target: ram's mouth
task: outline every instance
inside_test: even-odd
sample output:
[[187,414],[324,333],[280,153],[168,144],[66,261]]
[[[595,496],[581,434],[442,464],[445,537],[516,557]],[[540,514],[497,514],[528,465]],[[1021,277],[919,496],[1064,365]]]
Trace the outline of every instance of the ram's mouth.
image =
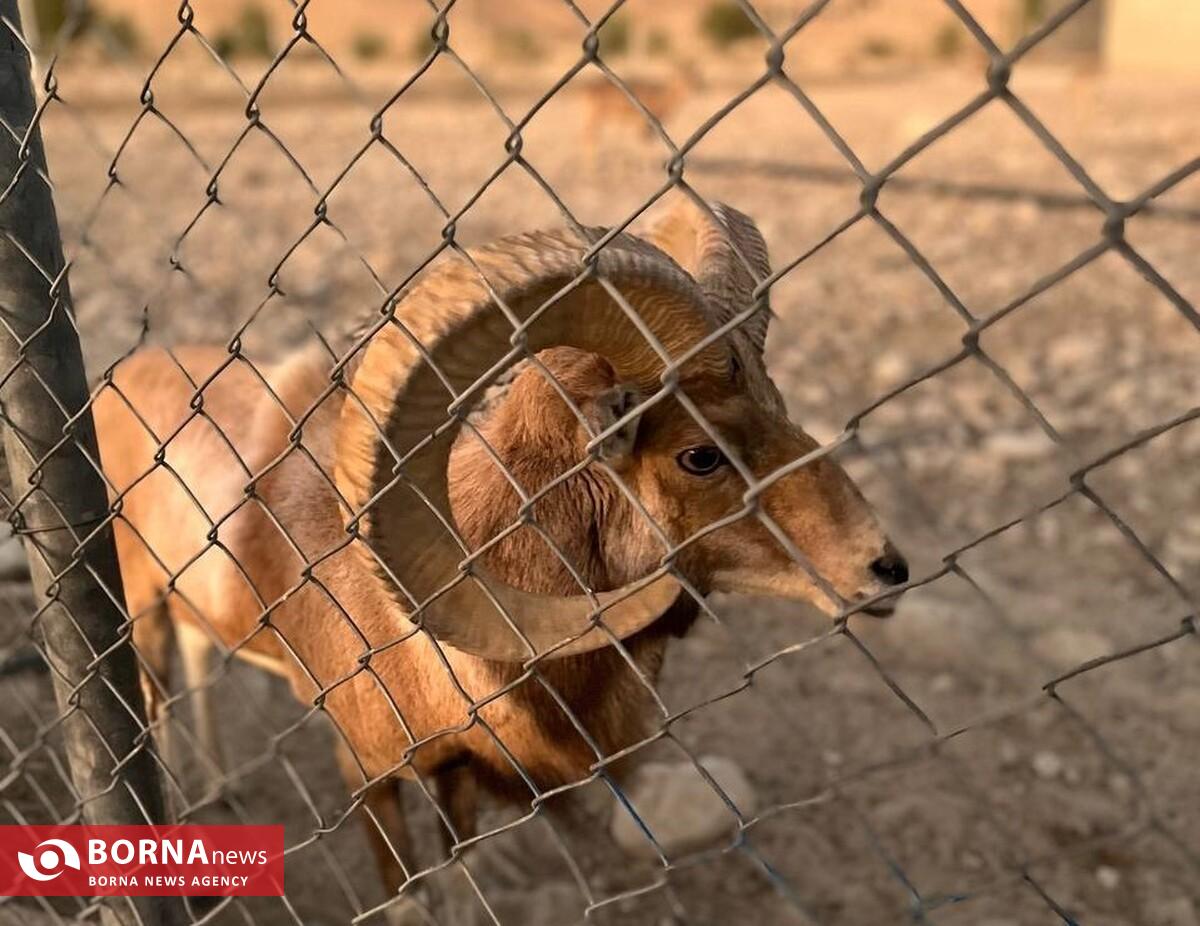
[[896,612],[896,603],[893,599],[889,601],[879,602],[862,608],[859,613],[865,614],[869,616],[882,619],[890,617]]

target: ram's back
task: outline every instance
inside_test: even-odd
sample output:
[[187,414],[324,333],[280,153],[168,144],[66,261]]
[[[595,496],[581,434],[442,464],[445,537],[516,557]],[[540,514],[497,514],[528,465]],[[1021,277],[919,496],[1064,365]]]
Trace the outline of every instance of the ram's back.
[[[321,386],[320,372],[313,358],[266,371],[271,387],[243,360],[233,360],[221,347],[182,347],[170,352],[148,347],[118,365],[111,388],[101,391],[94,408],[103,466],[122,514],[115,529],[130,614],[151,618],[164,601],[174,619],[206,624],[230,647],[248,639],[266,604],[278,595],[295,554],[283,532],[274,525],[261,486],[270,482],[278,492],[280,480],[271,465],[287,449],[295,415],[302,413]],[[276,660],[280,654],[271,635],[257,634],[246,651]],[[260,488],[247,493],[251,479],[257,479]]]
[[[592,750],[538,686],[523,686],[521,695],[494,697],[520,670],[505,669],[447,647],[437,652],[426,634],[416,633],[346,537],[347,516],[330,481],[340,398],[333,395],[303,422],[302,446],[293,436],[295,424],[328,385],[328,361],[311,355],[265,371],[271,392],[255,372],[216,348],[183,348],[170,355],[161,350],[141,351],[117,368],[113,389],[104,390],[95,408],[103,465],[122,508],[116,538],[135,635],[168,616],[176,624],[202,625],[239,656],[287,677],[304,704],[320,694],[325,709],[349,736],[355,753],[370,775],[411,773],[403,764],[413,738],[425,742],[410,760],[424,774],[472,755],[491,787],[523,789],[522,779],[513,773],[510,756],[547,787],[580,778],[595,759]],[[562,689],[579,688],[571,707],[612,752],[638,736],[643,688],[617,653],[603,653],[544,668]],[[639,659],[646,645],[657,660],[661,642],[633,643]],[[486,699],[478,714],[488,726],[473,722],[471,699]],[[202,404],[193,408],[198,383],[204,383]],[[367,648],[374,650],[365,672]]]

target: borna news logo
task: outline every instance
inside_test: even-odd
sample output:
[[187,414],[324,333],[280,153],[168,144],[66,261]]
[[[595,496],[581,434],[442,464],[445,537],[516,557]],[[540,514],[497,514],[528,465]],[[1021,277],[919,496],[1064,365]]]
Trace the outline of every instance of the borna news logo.
[[61,825],[57,826],[0,826],[0,896],[281,896],[284,888],[284,835],[282,826],[176,824],[160,826]]
[[49,838],[37,845],[32,853],[17,851],[18,866],[26,876],[37,881],[49,881],[56,878],[69,868],[77,870],[81,868],[79,854],[71,844],[59,838]]

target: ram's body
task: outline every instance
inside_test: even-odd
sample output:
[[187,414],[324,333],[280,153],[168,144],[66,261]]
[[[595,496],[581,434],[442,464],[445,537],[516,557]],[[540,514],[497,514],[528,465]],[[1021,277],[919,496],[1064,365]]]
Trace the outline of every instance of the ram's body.
[[[814,454],[816,443],[788,421],[761,357],[768,312],[753,310],[755,278],[769,275],[765,247],[753,223],[730,208],[700,216],[688,207],[656,233],[663,251],[623,235],[608,243],[598,263],[670,356],[681,356],[678,390],[641,408],[639,399],[660,382],[662,361],[599,282],[574,285],[527,335],[545,348],[482,395],[471,391],[511,347],[511,321],[496,310],[497,295],[521,318],[573,280],[593,239],[570,233],[517,236],[428,274],[401,306],[404,325],[380,328],[348,373],[348,387],[331,388],[329,355],[314,351],[262,372],[214,347],[143,351],[121,364],[94,406],[104,466],[122,507],[116,537],[130,612],[148,676],[166,675],[171,629],[193,643],[206,640],[288,678],[301,702],[322,704],[340,732],[341,754],[352,787],[414,773],[435,779],[457,840],[473,834],[475,783],[528,800],[531,792],[587,779],[598,761],[642,740],[653,716],[651,691],[669,636],[687,631],[698,608],[690,592],[739,591],[806,599],[835,614],[851,601],[869,609],[908,573],[841,467]],[[373,787],[365,798],[407,854],[400,805]],[[470,428],[446,430],[447,382],[471,399]],[[391,891],[407,878],[375,826],[376,853]],[[485,549],[470,578],[459,576],[462,548],[447,531],[450,520],[470,550]],[[200,698],[196,712],[201,741],[214,751],[218,723]],[[166,679],[146,684],[151,719],[158,717]],[[741,328],[712,343],[711,332],[742,311]],[[606,632],[589,628],[595,600],[602,599]],[[404,455],[404,477],[423,494],[395,484],[395,462]],[[673,574],[646,581],[670,551]],[[521,638],[499,617],[496,601],[521,625]],[[411,621],[410,593],[422,602],[420,629]],[[531,647],[540,655],[533,673],[522,669]],[[528,524],[517,485],[533,502]]]
[[[520,782],[513,758],[543,787],[583,779],[596,756],[541,685],[525,683],[481,711],[481,717],[513,757],[505,757],[482,724],[469,725],[467,696],[485,698],[519,675],[518,670],[443,647],[446,665],[427,636],[419,633],[371,657],[369,670],[354,674],[366,649],[391,644],[410,629],[378,582],[346,548],[320,561],[308,583],[300,579],[305,565],[345,544],[345,517],[328,476],[333,470],[333,437],[340,399],[330,398],[304,425],[298,447],[288,442],[293,423],[256,375],[241,361],[225,367],[205,389],[200,414],[189,408],[196,387],[229,359],[221,348],[186,348],[175,352],[178,364],[163,350],[145,351],[118,367],[114,390],[103,391],[95,409],[106,473],[125,499],[117,539],[137,639],[153,640],[169,578],[176,576],[165,603],[184,632],[214,634],[224,648],[289,679],[302,702],[349,676],[324,702],[371,778],[399,768],[411,742],[444,733],[413,752],[412,764],[425,775],[469,757],[492,785],[514,787]],[[642,735],[647,693],[619,652],[609,649],[548,663],[540,670],[607,755]],[[465,536],[485,539],[516,516],[516,500],[506,479],[463,440],[454,464],[477,471],[454,504]],[[516,539],[497,550],[498,575],[536,591],[570,594],[572,579],[552,557],[525,550]],[[322,392],[330,362],[313,354],[267,372],[266,379],[293,417],[302,415]],[[568,493],[560,490],[538,509],[539,521],[574,550],[587,578],[602,588],[621,584],[605,575],[604,562],[580,549],[588,515],[569,511]],[[576,452],[571,433],[549,419],[568,409],[539,408],[546,421],[542,435],[562,439],[558,454],[509,454],[510,469],[527,485],[568,468]],[[666,620],[629,641],[636,662],[653,678],[668,634],[682,625]],[[154,451],[186,421],[183,430],[169,440],[163,466],[154,467]],[[249,498],[246,491],[249,475],[266,471]],[[598,501],[595,483],[585,498]]]

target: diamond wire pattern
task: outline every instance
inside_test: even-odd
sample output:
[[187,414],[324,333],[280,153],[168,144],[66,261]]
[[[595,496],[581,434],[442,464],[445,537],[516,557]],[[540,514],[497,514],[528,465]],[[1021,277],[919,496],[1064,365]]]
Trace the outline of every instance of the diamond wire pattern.
[[[208,548],[234,558],[220,540],[219,527],[245,505],[262,509],[284,537],[288,533],[255,492],[255,485],[292,454],[309,455],[301,440],[305,421],[327,396],[344,393],[348,401],[357,401],[345,372],[355,355],[386,325],[403,325],[402,292],[420,272],[448,252],[472,260],[457,239],[459,225],[489,188],[508,171],[519,170],[543,192],[570,227],[584,227],[551,184],[524,155],[524,131],[551,99],[581,73],[598,70],[638,110],[669,154],[660,186],[596,243],[593,255],[667,193],[679,190],[707,209],[700,192],[684,177],[691,153],[716,126],[761,89],[772,86],[783,90],[830,141],[859,185],[859,207],[816,245],[775,269],[769,278],[757,281],[760,295],[851,229],[865,222],[877,227],[903,251],[962,324],[961,349],[878,397],[849,418],[841,435],[785,469],[789,471],[844,447],[861,447],[858,430],[874,411],[928,380],[966,362],[978,364],[1025,409],[1071,465],[1070,479],[1056,498],[1021,516],[999,524],[943,555],[940,567],[907,583],[913,590],[951,576],[968,586],[1003,627],[1012,623],[963,562],[964,555],[998,536],[1077,496],[1096,508],[1178,595],[1181,616],[1175,627],[1162,627],[1143,641],[1057,674],[1029,648],[1027,639],[1018,635],[1014,638],[1047,675],[1041,695],[1013,705],[996,714],[952,730],[940,730],[847,621],[859,609],[849,607],[828,631],[762,656],[742,650],[743,675],[737,684],[681,709],[670,710],[649,679],[629,660],[661,713],[660,724],[647,739],[615,755],[604,755],[578,720],[571,718],[581,736],[594,747],[596,758],[591,778],[552,792],[539,793],[525,769],[516,768],[530,788],[528,812],[499,827],[458,842],[451,856],[436,864],[406,872],[409,886],[417,885],[444,867],[458,867],[470,877],[470,857],[461,851],[518,827],[543,825],[574,875],[590,913],[608,906],[643,900],[649,894],[661,894],[679,922],[697,922],[671,887],[670,872],[709,861],[714,853],[671,860],[658,848],[661,868],[654,880],[606,895],[596,892],[574,860],[554,818],[541,810],[544,803],[562,791],[575,790],[599,780],[611,789],[628,812],[637,814],[607,770],[613,763],[662,739],[689,756],[697,771],[739,819],[737,837],[716,854],[740,852],[768,879],[804,922],[822,922],[801,884],[794,883],[755,845],[755,828],[771,817],[798,812],[817,801],[839,806],[863,831],[877,863],[887,868],[907,901],[908,915],[919,923],[950,901],[962,902],[970,898],[926,895],[874,831],[869,818],[848,790],[856,775],[834,776],[823,792],[793,805],[772,806],[747,819],[674,730],[675,724],[715,703],[737,695],[756,696],[755,675],[777,662],[799,660],[809,651],[843,637],[899,703],[929,731],[926,741],[909,753],[896,755],[869,770],[873,773],[932,754],[955,767],[981,806],[985,803],[965,766],[941,746],[968,732],[1050,705],[1083,731],[1107,763],[1133,780],[1140,815],[1116,836],[1122,839],[1140,831],[1154,831],[1172,844],[1191,867],[1200,870],[1200,860],[1169,821],[1129,761],[1105,737],[1103,731],[1071,702],[1065,682],[1152,648],[1193,645],[1197,629],[1194,598],[1087,478],[1097,469],[1200,416],[1197,407],[1154,425],[1091,459],[1077,459],[1074,451],[1002,364],[980,345],[981,334],[1104,255],[1115,254],[1160,292],[1190,325],[1200,328],[1197,311],[1124,236],[1127,219],[1160,206],[1155,201],[1200,170],[1200,157],[1180,166],[1130,200],[1114,201],[1010,86],[1015,66],[1089,1],[1077,0],[1063,5],[1037,29],[1008,51],[1002,50],[962,4],[954,0],[944,2],[990,60],[985,86],[967,103],[902,150],[879,170],[871,170],[786,68],[788,43],[830,6],[829,0],[814,1],[784,31],[774,32],[756,9],[744,0],[738,1],[767,45],[762,74],[703,120],[691,135],[676,143],[631,86],[599,57],[599,29],[626,5],[619,1],[593,21],[570,0],[562,2],[580,24],[582,54],[524,113],[510,114],[454,46],[450,30],[456,13],[454,0],[441,7],[429,2],[432,44],[429,54],[381,107],[371,109],[367,94],[345,73],[308,27],[309,0],[292,4],[291,32],[256,85],[244,82],[232,65],[224,60],[197,25],[196,10],[186,1],[177,9],[178,28],[149,71],[139,96],[140,110],[115,148],[110,151],[88,125],[88,117],[60,93],[53,57],[45,71],[43,100],[34,118],[35,127],[51,109],[82,127],[108,162],[107,183],[80,226],[75,246],[80,252],[92,249],[105,273],[127,293],[141,289],[134,281],[122,280],[115,266],[110,270],[103,251],[90,235],[95,224],[104,221],[103,205],[122,185],[122,160],[145,122],[157,122],[168,129],[178,144],[208,177],[201,204],[184,226],[172,234],[170,256],[149,296],[139,296],[148,306],[164,298],[169,279],[176,273],[188,274],[185,245],[213,209],[240,209],[221,200],[221,177],[252,135],[259,134],[288,162],[312,198],[312,220],[278,258],[262,296],[227,337],[226,363],[203,381],[196,381],[191,419],[203,419],[216,430],[215,422],[204,407],[205,390],[228,366],[248,370],[294,426],[287,450],[260,472],[252,472],[227,439],[227,448],[248,482],[245,498],[232,510],[213,515],[191,496],[211,528]],[[894,176],[908,163],[987,106],[1006,106],[1033,136],[1068,172],[1099,217],[1096,240],[1008,303],[985,315],[972,312],[903,230],[881,208],[878,195],[891,185],[900,187],[905,179]],[[399,642],[373,647],[314,572],[314,567],[359,538],[352,531],[336,549],[307,553],[289,536],[288,541],[305,566],[295,587],[273,602],[262,597],[243,570],[243,579],[257,597],[262,613],[256,632],[236,646],[224,649],[222,661],[206,681],[206,687],[226,683],[237,685],[262,731],[262,752],[224,770],[219,792],[189,803],[175,770],[156,755],[156,760],[170,783],[181,817],[186,819],[217,798],[227,801],[241,820],[255,819],[255,809],[237,796],[237,782],[262,766],[275,767],[312,815],[311,831],[288,843],[289,856],[314,847],[357,920],[378,911],[359,897],[352,879],[323,839],[363,809],[363,793],[372,782],[366,780],[349,805],[330,816],[285,751],[290,739],[319,717],[330,719],[322,707],[330,693],[364,672],[387,695],[369,657]],[[250,327],[271,315],[272,303],[287,296],[279,281],[292,256],[322,227],[333,232],[373,282],[378,299],[375,321],[360,331],[347,347],[328,345],[333,372],[328,386],[312,408],[295,417],[271,390],[268,380],[244,351],[243,340]],[[483,184],[456,209],[450,207],[384,130],[385,117],[437,62],[453,67],[473,87],[508,132],[503,155]],[[272,613],[293,594],[312,586],[325,597],[363,644],[359,669],[332,682],[310,678],[320,692],[308,710],[283,729],[271,728],[261,696],[247,690],[229,669],[240,649],[258,634],[273,635],[298,661],[301,657],[271,621]],[[402,279],[391,281],[371,264],[363,247],[330,216],[329,200],[374,147],[384,151],[420,187],[444,221],[440,243]],[[361,145],[327,185],[322,186],[282,139],[260,104],[265,90],[296,49],[313,49],[342,83],[352,101],[367,112],[366,134]],[[173,53],[185,42],[199,42],[244,96],[244,125],[225,153],[210,163],[156,100],[155,80]],[[36,821],[10,801],[3,801],[7,812],[16,822],[77,821],[82,808],[76,795],[73,807],[65,808],[55,792],[73,793],[69,777],[55,747],[55,729],[65,718],[47,716],[44,704],[21,703],[34,729],[33,735],[16,738],[0,727],[0,738],[9,757],[0,792],[16,784],[36,795]],[[1008,833],[1010,876],[973,891],[973,897],[1006,890],[1015,885],[1030,892],[1064,923],[1074,922],[1048,886],[1031,874],[1039,859],[1022,857],[1011,849],[1016,840]],[[605,281],[610,291],[666,363],[660,391],[646,399],[633,415],[673,394],[719,445],[722,438],[678,385],[677,370],[685,358],[671,358],[618,293]],[[736,516],[760,519],[799,563],[812,570],[789,538],[755,502],[764,485],[782,474],[758,482],[735,457],[734,462],[747,482],[746,507]],[[533,659],[517,680],[476,701],[459,689],[469,708],[470,722],[487,727],[480,709],[519,685],[532,681],[546,688],[562,710],[570,710],[539,671],[538,659]],[[132,529],[120,510],[123,494],[114,492],[113,510],[93,524],[64,524],[78,544],[79,558],[101,527],[119,519]],[[192,493],[167,459],[167,449],[188,421],[169,434],[159,434],[143,423],[159,449],[155,469],[168,473],[185,492]],[[40,529],[22,522],[22,503],[39,490],[37,484],[18,488],[5,501],[14,530],[25,535]],[[188,701],[195,691],[173,693],[163,689],[168,709],[164,721],[196,751],[200,748],[188,726],[172,719],[170,707]],[[38,266],[58,312],[68,311],[61,290],[67,269],[57,276]],[[409,757],[427,742],[455,731],[445,730],[419,741],[393,700],[395,719],[409,737]],[[38,181],[52,186],[52,180],[31,164],[24,148],[25,160],[1,196],[8,196],[27,170],[36,170]],[[486,885],[471,877],[470,882],[480,906],[493,922],[501,922],[488,900]],[[62,442],[72,442],[72,413],[57,403],[51,384],[43,383],[47,398],[68,421]],[[552,378],[549,372],[524,351],[521,327],[514,320],[513,349]],[[110,366],[99,379],[91,398],[106,390],[120,393]],[[256,920],[253,909],[238,899],[227,899],[217,906],[236,908],[247,923]],[[776,711],[777,722],[799,737],[807,735],[794,716]],[[152,221],[161,220],[153,206],[127,190],[130,201]],[[521,495],[525,510],[572,473],[573,469],[535,495]],[[674,558],[694,537],[665,553],[661,569],[672,573]],[[722,617],[692,590],[706,619],[722,624]],[[301,924],[305,917],[285,899],[280,903],[289,919]],[[750,309],[710,337],[715,340],[750,316]],[[72,915],[82,918],[94,909],[95,903],[81,900]],[[438,805],[427,782],[418,781],[419,789],[434,807]],[[121,787],[120,771],[128,757],[118,756],[113,787]],[[23,137],[26,126],[2,126],[14,139]],[[127,640],[139,615],[131,613],[121,641]],[[134,749],[152,748],[149,729]],[[38,640],[34,633],[40,610],[30,618],[30,640]],[[45,764],[51,771],[51,788],[42,788]],[[93,667],[103,661],[108,652],[93,651]],[[54,654],[42,652],[42,657],[54,672]],[[62,912],[43,903],[43,909],[58,919]],[[191,562],[173,574],[172,582],[190,567]],[[452,673],[449,661],[442,657],[444,671]],[[991,821],[998,830],[1006,829],[1002,821]],[[567,562],[566,554],[556,548],[553,552]],[[75,6],[73,16],[81,17],[81,6]],[[347,511],[353,519],[364,512]],[[195,919],[210,915],[193,911]],[[648,840],[654,836],[643,823]],[[336,731],[348,746],[345,733]]]

